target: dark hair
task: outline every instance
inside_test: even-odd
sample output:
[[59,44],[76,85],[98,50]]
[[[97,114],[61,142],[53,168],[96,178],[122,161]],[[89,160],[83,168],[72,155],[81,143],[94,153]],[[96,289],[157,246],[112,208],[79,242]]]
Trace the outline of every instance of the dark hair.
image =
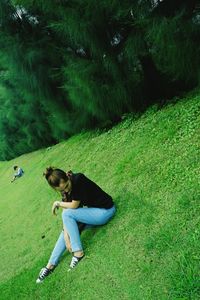
[[55,168],[50,166],[51,167],[46,168],[46,170],[43,174],[51,187],[56,188],[54,187],[59,187],[60,183],[61,178],[62,179],[67,182],[69,178],[69,176],[71,171],[68,172],[68,176],[63,170]]
[[19,166],[14,166],[13,168],[15,171],[18,167]]

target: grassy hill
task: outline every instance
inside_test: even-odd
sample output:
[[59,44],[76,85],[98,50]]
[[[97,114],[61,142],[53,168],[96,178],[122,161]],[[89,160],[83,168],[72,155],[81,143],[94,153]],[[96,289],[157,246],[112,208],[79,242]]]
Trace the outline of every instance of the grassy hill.
[[[91,132],[80,134],[53,147],[27,154],[7,162],[0,162],[0,232],[1,240],[0,249],[0,299],[87,299],[132,299],[136,300],[157,299],[198,299],[200,290],[199,277],[199,232],[199,198],[198,173],[199,151],[199,96],[189,96],[160,110],[154,106],[138,119],[128,116],[117,126],[106,132]],[[112,195],[117,205],[117,213],[110,223],[102,227],[85,231],[82,236],[86,257],[74,271],[67,272],[71,256],[66,253],[54,273],[40,285],[35,284],[38,272],[46,264],[62,226],[60,211],[57,217],[51,215],[51,205],[54,200],[59,200],[60,196],[49,187],[42,175],[45,167],[49,165],[84,173]],[[22,166],[25,171],[24,177],[11,184],[12,168],[15,164]]]

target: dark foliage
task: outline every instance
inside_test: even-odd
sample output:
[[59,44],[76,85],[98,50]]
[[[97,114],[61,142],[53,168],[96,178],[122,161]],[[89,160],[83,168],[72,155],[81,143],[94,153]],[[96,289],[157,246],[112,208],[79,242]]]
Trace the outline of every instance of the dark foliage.
[[143,111],[150,105],[154,103],[162,103],[175,96],[192,89],[199,85],[199,72],[200,60],[199,49],[200,21],[200,6],[199,1],[145,0],[141,1],[71,0],[73,1],[61,0],[46,1],[40,0],[1,0],[0,7],[0,160],[6,160],[27,152],[56,143],[84,129],[109,126],[120,119],[124,113]]

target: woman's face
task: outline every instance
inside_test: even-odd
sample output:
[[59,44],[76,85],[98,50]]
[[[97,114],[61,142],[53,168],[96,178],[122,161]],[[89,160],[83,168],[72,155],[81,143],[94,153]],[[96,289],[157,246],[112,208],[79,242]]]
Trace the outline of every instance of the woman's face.
[[56,190],[60,192],[66,191],[64,192],[69,193],[71,192],[72,184],[70,179],[69,179],[66,181],[65,182],[62,178],[60,181],[59,187],[55,187]]

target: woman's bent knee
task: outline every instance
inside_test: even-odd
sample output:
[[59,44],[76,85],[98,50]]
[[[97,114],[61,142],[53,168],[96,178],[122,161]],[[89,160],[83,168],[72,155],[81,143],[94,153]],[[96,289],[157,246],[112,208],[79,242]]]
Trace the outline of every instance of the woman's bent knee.
[[73,209],[64,209],[62,213],[62,218],[71,217],[73,212]]

